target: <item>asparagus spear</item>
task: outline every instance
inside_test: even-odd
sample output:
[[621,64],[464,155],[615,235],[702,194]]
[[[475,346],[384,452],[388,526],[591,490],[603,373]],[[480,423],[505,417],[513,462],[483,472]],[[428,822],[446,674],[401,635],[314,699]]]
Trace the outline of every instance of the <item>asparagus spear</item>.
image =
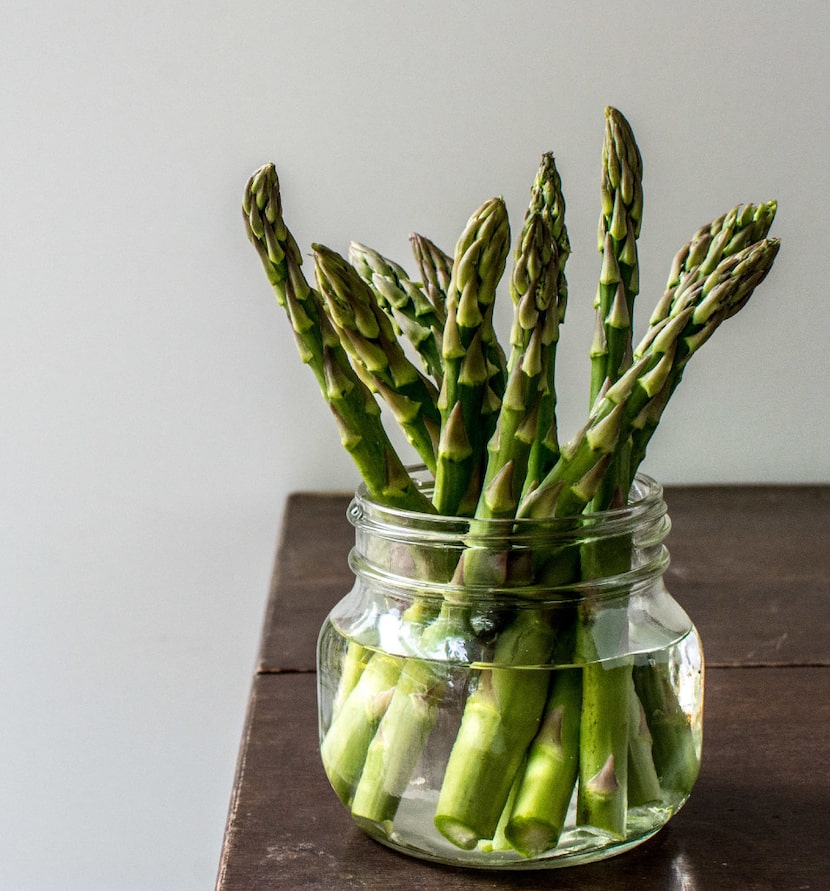
[[505,833],[510,844],[525,857],[535,856],[556,846],[565,822],[578,771],[579,734],[582,690],[582,676],[578,668],[560,670],[554,677],[552,690],[540,728],[529,749],[526,763],[510,813]]
[[349,807],[364,767],[366,752],[391,701],[404,663],[403,658],[376,652],[368,661],[353,689],[342,703],[321,743],[321,758],[329,781],[342,802]]
[[591,352],[592,370],[590,404],[594,402],[607,378],[613,384],[631,361],[631,323],[634,299],[640,289],[636,240],[640,231],[643,202],[642,181],[642,159],[629,123],[619,111],[610,107],[606,110],[606,123],[602,157],[603,161],[601,190],[602,210],[599,223],[598,244],[603,260],[595,303],[597,314],[597,334]]
[[[488,465],[476,518],[513,516],[527,477],[530,460],[536,474],[539,467],[553,462],[558,451],[555,420],[554,360],[559,326],[563,319],[567,290],[563,269],[569,250],[563,217],[564,205],[553,158],[545,154],[531,193],[531,200],[516,253],[510,291],[515,305],[508,382],[495,433],[488,447]],[[460,847],[494,834],[501,815],[513,809],[517,794],[525,795],[521,807],[528,807],[526,783],[518,784],[523,753],[538,728],[548,686],[544,673],[512,673],[512,683],[521,683],[521,692],[508,685],[511,669],[499,668],[480,673],[478,688],[468,702],[448,766],[436,814],[436,826]],[[492,661],[498,665],[541,663],[549,659],[556,637],[549,617],[528,609],[500,636]],[[524,838],[534,833],[533,825],[508,822],[505,829],[508,839],[521,850]],[[477,551],[465,552],[465,576],[477,564]]]
[[[489,444],[487,470],[476,513],[477,519],[514,514],[532,444],[538,440],[537,429],[541,394],[552,377],[553,352],[561,315],[558,299],[561,269],[550,218],[543,215],[553,202],[539,202],[529,209],[517,252],[511,290],[516,307],[509,378],[495,433]],[[509,669],[495,669],[480,673],[477,690],[470,697],[445,775],[435,819],[438,829],[455,843],[463,847],[492,836],[528,742],[536,729],[547,686],[544,676],[522,677],[521,697],[513,686],[519,681]],[[507,665],[512,661],[545,661],[552,646],[550,626],[532,611],[501,635],[493,661]],[[464,577],[479,579],[490,568],[480,549],[465,552]],[[533,197],[537,197],[552,178],[539,175]],[[555,218],[559,237],[564,232],[560,217]],[[544,173],[552,168],[552,159],[545,158]]]
[[539,440],[538,428],[540,405],[549,385],[558,331],[559,309],[557,301],[558,269],[556,248],[540,215],[534,212],[526,222],[518,248],[511,288],[516,303],[508,383],[499,413],[495,432],[488,445],[488,460],[476,517],[513,516],[524,484],[531,448]]
[[[629,123],[617,109],[607,107],[602,155],[601,208],[598,231],[598,246],[603,258],[595,302],[597,318],[591,352],[591,406],[596,402],[603,388],[613,385],[630,366],[632,353],[632,322],[634,301],[640,286],[636,239],[640,231],[643,202],[641,156]],[[578,813],[580,821],[620,836],[624,834],[628,800],[627,781],[631,666],[626,662],[601,663],[594,638],[597,615],[591,603],[587,601],[580,606],[581,619],[577,628],[577,650],[584,663],[580,736]],[[620,434],[601,483],[588,508],[595,512],[623,503],[630,485],[630,436]],[[589,553],[583,555],[583,574],[593,571],[600,577],[627,570],[630,558],[630,541],[621,540],[586,546]],[[624,609],[603,610],[603,624],[610,627],[603,632],[623,641],[627,633],[628,619]]]
[[439,831],[455,845],[470,850],[481,840],[493,837],[527,748],[537,731],[547,695],[548,675],[546,671],[518,671],[510,665],[544,666],[550,657],[552,648],[551,630],[545,616],[535,609],[528,609],[500,634],[493,663],[501,667],[493,667],[479,673],[476,686],[466,702],[462,721],[448,761],[433,821]]
[[424,289],[442,325],[446,320],[446,300],[452,273],[453,258],[448,255],[429,239],[414,232],[410,237],[412,251],[419,269]]
[[[628,699],[629,707],[628,789],[628,806],[644,805],[661,799],[662,791],[654,760],[653,749],[653,741],[644,707],[635,687],[634,678],[632,675]],[[687,717],[678,706],[684,725]],[[697,766],[698,760],[695,752],[693,760]],[[635,666],[634,672],[640,670]],[[676,707],[678,702],[674,696]]]
[[[555,362],[560,326],[564,321],[567,302],[567,282],[564,269],[571,250],[564,218],[565,206],[560,179],[552,154],[545,152],[533,183],[529,206],[525,216],[524,229],[517,251],[511,285],[511,296],[516,306],[511,341],[512,349],[508,368],[512,369],[530,347],[534,305],[532,292],[539,283],[533,280],[541,274],[547,292],[544,298],[535,297],[536,309],[540,311],[545,306],[547,328],[539,339],[544,370],[538,385],[538,405],[534,420],[535,428],[520,491],[529,491],[547,472],[557,459],[559,452],[556,412]],[[527,249],[540,237],[528,231],[536,218],[541,219],[549,240],[538,253]],[[541,262],[549,250],[550,261]]]
[[438,447],[434,504],[440,514],[472,512],[480,485],[485,445],[491,433],[499,400],[491,385],[493,371],[485,344],[493,342],[492,312],[496,286],[503,272],[509,247],[509,226],[506,208],[502,199],[494,198],[485,203],[469,220],[457,243],[447,301],[447,319],[443,340],[444,377],[438,404],[441,415],[441,434]]
[[411,280],[402,267],[373,250],[357,242],[352,242],[349,249],[349,260],[366,283],[372,288],[379,306],[390,316],[398,330],[406,336],[421,357],[424,367],[440,387],[443,375],[441,352],[442,334],[444,319],[438,314],[420,286]]
[[[686,317],[687,321],[677,339],[677,352],[670,373],[651,403],[642,407],[639,414],[631,418],[633,449],[631,460],[631,478],[645,456],[647,446],[661,418],[666,404],[681,380],[689,359],[707,341],[722,322],[736,314],[747,302],[757,286],[765,279],[771,269],[780,246],[778,239],[762,238],[735,253],[726,254],[707,275],[695,266],[674,288],[671,303],[665,310],[655,314],[653,322],[635,351],[635,358],[647,354],[652,344],[678,318]],[[774,215],[774,204],[764,206]]]
[[643,714],[652,742],[654,767],[661,787],[683,796],[688,795],[697,777],[700,763],[695,735],[678,700],[665,665],[659,664],[634,667],[633,680],[642,705]]
[[313,245],[315,268],[325,308],[343,344],[347,346],[356,364],[362,365],[389,406],[407,438],[428,468],[435,472],[435,447],[440,419],[436,403],[437,391],[405,355],[398,342],[390,320],[377,305],[371,290],[344,258],[322,245]]
[[277,299],[287,312],[301,358],[312,370],[338,424],[342,444],[352,457],[370,493],[382,503],[418,511],[432,511],[430,503],[414,483],[389,440],[381,422],[380,409],[372,393],[354,371],[336,333],[326,319],[319,293],[309,286],[301,270],[302,259],[297,244],[284,222],[278,176],[273,165],[268,164],[256,171],[246,185],[243,200],[243,217],[249,238],[259,256]]
[[664,294],[652,313],[649,325],[655,325],[667,316],[675,302],[678,290],[682,284],[685,289],[711,274],[720,261],[766,238],[773,222],[777,208],[775,200],[759,205],[749,204],[737,206],[696,231],[692,238],[675,256],[668,278]]

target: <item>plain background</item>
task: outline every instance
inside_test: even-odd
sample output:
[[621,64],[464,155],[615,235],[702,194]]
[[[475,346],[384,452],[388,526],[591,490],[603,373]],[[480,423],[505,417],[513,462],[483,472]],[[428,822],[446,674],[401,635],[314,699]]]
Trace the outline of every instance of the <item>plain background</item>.
[[560,422],[566,439],[585,416],[593,296],[599,265],[595,242],[604,107],[616,104],[634,126],[646,165],[640,326],[662,290],[672,255],[700,225],[739,202],[778,199],[782,250],[773,273],[746,309],[720,332],[693,364],[653,443],[646,469],[665,482],[805,482],[830,480],[828,382],[829,5],[824,2],[567,3],[517,2],[146,2],[5,0],[0,31],[0,487],[0,887],[11,889],[205,889],[213,884],[284,497],[294,489],[353,489],[357,479],[242,228],[239,206],[246,177],[267,160],[279,165],[287,220],[305,253],[314,240],[342,251],[356,238],[408,265],[408,233],[420,230],[450,250],[469,213],[493,194],[505,196],[517,232],[540,154],[554,150],[563,179],[573,253],[568,269],[571,295],[559,358]]

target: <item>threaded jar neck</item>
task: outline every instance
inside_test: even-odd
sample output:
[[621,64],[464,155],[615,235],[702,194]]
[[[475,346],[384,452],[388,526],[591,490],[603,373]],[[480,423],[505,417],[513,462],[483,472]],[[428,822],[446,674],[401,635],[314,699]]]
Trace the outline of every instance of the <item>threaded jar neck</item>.
[[[373,500],[361,486],[349,507],[348,516],[356,531],[355,544],[350,556],[351,568],[359,578],[451,601],[498,597],[528,598],[538,605],[540,599],[569,600],[630,593],[633,587],[648,584],[663,573],[668,565],[668,553],[663,542],[671,526],[660,484],[642,473],[635,478],[626,506],[606,511],[546,519],[483,519],[442,516],[390,508]],[[415,473],[419,486],[429,496],[432,481],[425,472]]]

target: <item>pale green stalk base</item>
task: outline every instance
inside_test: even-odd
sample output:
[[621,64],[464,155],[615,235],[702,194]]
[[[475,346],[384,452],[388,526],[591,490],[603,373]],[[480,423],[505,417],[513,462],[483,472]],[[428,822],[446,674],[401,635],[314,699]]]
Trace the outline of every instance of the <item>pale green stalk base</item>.
[[[506,667],[481,670],[478,685],[467,701],[459,731],[448,762],[436,810],[435,825],[442,834],[458,847],[470,850],[481,840],[493,838],[513,784],[527,749],[538,728],[548,692],[549,675],[547,671]],[[501,633],[493,659],[494,664],[509,666],[543,666],[548,660],[553,640],[551,626],[534,610],[525,610]]]
[[343,705],[358,682],[372,654],[371,650],[350,640],[345,652],[342,671],[332,710],[332,720],[336,719]]
[[366,753],[383,715],[391,700],[403,663],[403,658],[375,654],[362,673],[358,682],[346,699],[321,743],[321,755],[324,767],[331,784],[341,800],[348,805],[363,769]]
[[[455,606],[445,603],[437,616],[420,636],[417,646],[424,658],[406,657],[390,703],[366,752],[365,764],[352,803],[352,813],[356,820],[383,824],[393,820],[402,796],[415,768],[437,718],[439,704],[448,687],[450,664],[443,661],[427,661],[430,656],[445,656],[449,642],[455,640],[466,642],[473,635],[467,624],[468,610],[463,606]],[[421,621],[427,619],[428,609],[418,602],[406,614],[417,614]]]
[[631,675],[631,664],[593,662],[583,667],[583,701],[580,731],[580,760],[577,822],[604,830],[614,836],[624,837],[627,811],[628,722],[629,718],[628,693]]
[[437,717],[439,701],[445,689],[445,681],[441,672],[426,662],[409,659],[400,675],[390,704],[383,717],[366,754],[365,763],[352,802],[352,814],[358,822],[389,823],[394,819],[401,799]]
[[661,787],[688,796],[698,776],[700,760],[693,730],[688,717],[679,703],[668,673],[668,666],[662,663],[652,665],[638,666],[634,672],[634,682],[639,695],[653,741],[652,749],[655,768],[660,780]]
[[661,799],[662,793],[659,779],[654,762],[652,748],[652,737],[649,730],[644,710],[636,691],[632,676],[629,688],[629,740],[628,763],[628,807],[641,806]]
[[579,739],[582,687],[581,671],[575,669],[561,670],[554,678],[553,689],[540,729],[529,750],[523,774],[504,834],[512,847],[526,857],[536,856],[555,847],[561,834],[577,778],[579,762]]

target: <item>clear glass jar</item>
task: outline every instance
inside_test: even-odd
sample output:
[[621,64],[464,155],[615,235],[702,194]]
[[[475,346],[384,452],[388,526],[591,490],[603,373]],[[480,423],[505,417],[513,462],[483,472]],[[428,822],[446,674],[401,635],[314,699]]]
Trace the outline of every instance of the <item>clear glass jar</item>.
[[513,869],[551,867],[593,861],[625,851],[655,834],[686,801],[699,770],[702,736],[703,658],[697,630],[663,585],[669,555],[663,542],[670,526],[660,485],[640,474],[625,508],[552,520],[479,520],[432,516],[386,508],[359,491],[348,509],[357,537],[349,559],[356,584],[325,621],[318,643],[318,702],[322,761],[332,786],[359,826],[378,841],[411,855],[458,866]]

